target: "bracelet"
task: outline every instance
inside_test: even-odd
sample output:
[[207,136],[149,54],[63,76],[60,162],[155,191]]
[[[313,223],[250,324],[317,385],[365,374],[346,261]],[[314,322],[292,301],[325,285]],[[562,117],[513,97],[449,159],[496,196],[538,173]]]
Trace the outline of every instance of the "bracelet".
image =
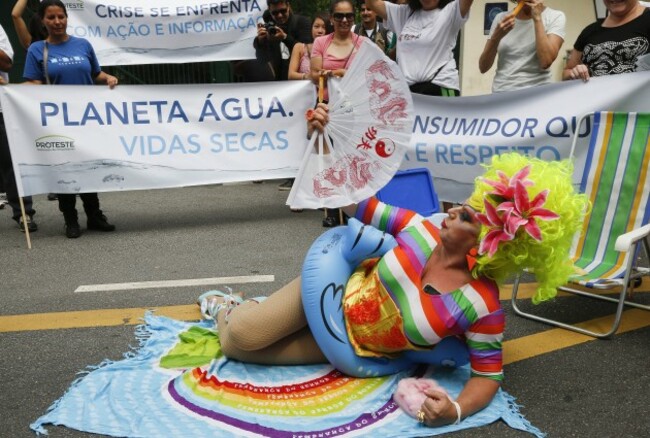
[[453,424],[456,425],[460,424],[462,418],[461,417],[462,411],[461,413],[461,408],[458,402],[453,400],[450,400],[451,402],[454,406],[456,410],[457,415],[457,419],[456,420]]

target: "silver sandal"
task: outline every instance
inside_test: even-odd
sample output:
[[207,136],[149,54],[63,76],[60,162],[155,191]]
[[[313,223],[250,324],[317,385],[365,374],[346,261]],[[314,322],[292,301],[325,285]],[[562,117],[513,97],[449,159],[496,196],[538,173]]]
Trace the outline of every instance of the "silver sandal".
[[[225,286],[224,291],[218,290],[210,290],[200,295],[197,300],[200,307],[200,311],[203,319],[216,321],[217,316],[220,311],[226,309],[228,313],[227,312],[226,319],[231,310],[243,302],[243,298],[233,294],[232,288]],[[225,299],[221,302],[217,303],[215,299],[210,299],[214,297],[221,297]]]

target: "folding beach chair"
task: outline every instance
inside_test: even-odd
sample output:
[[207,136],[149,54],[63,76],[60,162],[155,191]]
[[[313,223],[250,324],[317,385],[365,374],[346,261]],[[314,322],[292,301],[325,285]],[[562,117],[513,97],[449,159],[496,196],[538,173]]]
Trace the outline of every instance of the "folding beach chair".
[[[513,284],[512,307],[517,315],[599,338],[607,338],[614,334],[620,325],[623,310],[626,305],[650,311],[650,306],[629,301],[628,297],[635,287],[641,284],[642,278],[650,273],[647,259],[650,255],[649,226],[650,206],[649,200],[650,186],[650,143],[649,139],[650,113],[623,113],[601,112],[588,114],[579,119],[577,133],[588,117],[594,121],[584,170],[580,184],[580,192],[587,194],[592,204],[592,212],[585,218],[582,230],[574,240],[572,249],[574,262],[580,273],[571,279],[571,283],[581,285],[582,289],[567,286],[558,288],[562,291],[617,303],[615,318],[610,329],[602,332],[594,331],[522,311],[516,304],[519,279]],[[618,298],[592,293],[588,289],[608,289],[620,286]],[[574,156],[578,134],[575,133],[570,156]],[[640,260],[641,247],[645,253],[645,260]]]

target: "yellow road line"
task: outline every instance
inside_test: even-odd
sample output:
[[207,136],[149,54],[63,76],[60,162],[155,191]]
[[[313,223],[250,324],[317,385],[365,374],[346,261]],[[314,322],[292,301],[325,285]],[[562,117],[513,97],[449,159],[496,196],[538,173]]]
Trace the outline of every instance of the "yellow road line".
[[[518,294],[518,299],[531,299],[537,289],[537,283],[520,283]],[[511,284],[508,284],[500,286],[500,301],[508,301],[511,299],[513,286]],[[582,289],[591,292],[607,295],[620,294],[620,288],[615,288],[603,290],[596,290],[579,286],[571,285],[577,289]],[[634,290],[634,294],[644,294],[650,292],[650,280],[644,279],[642,285]],[[575,295],[563,292],[558,293],[558,297],[569,296],[573,296]]]
[[[504,342],[504,364],[508,364],[576,345],[595,340],[595,338],[567,330],[557,328]],[[618,334],[650,326],[650,318],[648,312],[640,309],[634,309],[623,312],[621,324],[616,334]],[[611,327],[614,317],[611,315],[576,324],[583,328],[603,331]]]
[[[18,315],[0,316],[0,333],[5,332],[28,331],[62,329],[78,328],[101,327],[139,324],[146,310],[154,310],[158,314],[185,321],[200,320],[199,308],[194,304],[190,305],[167,306],[152,308],[143,308],[107,309]],[[522,283],[520,287],[520,298],[529,299],[534,293],[536,289],[536,283]],[[501,289],[500,300],[509,300],[512,292],[512,285],[504,285]],[[650,290],[650,282],[643,284],[640,290]]]
[[[157,315],[161,315],[184,321],[197,321],[200,317],[197,305],[180,305],[149,308],[110,309],[0,316],[0,333],[30,331],[85,328],[134,325],[141,323],[146,310],[154,310]],[[509,364],[572,346],[595,340],[595,338],[569,331],[557,328],[504,342],[504,364]],[[632,309],[624,312],[618,334],[650,326],[650,319],[647,311]],[[578,324],[579,326],[593,330],[601,330],[612,325],[613,314]]]
[[30,331],[78,328],[104,327],[126,325],[133,325],[141,323],[146,310],[155,310],[156,314],[186,321],[200,320],[199,306],[195,305],[170,306],[151,308],[139,308],[109,309],[32,314],[20,315],[0,316],[0,333],[5,332]]

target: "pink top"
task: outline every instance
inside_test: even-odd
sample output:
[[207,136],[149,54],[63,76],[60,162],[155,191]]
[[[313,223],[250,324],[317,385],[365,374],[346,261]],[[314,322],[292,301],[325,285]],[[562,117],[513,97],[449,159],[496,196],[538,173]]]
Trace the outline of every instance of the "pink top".
[[[334,37],[334,33],[330,33],[330,34],[318,37],[314,40],[311,57],[321,57],[323,60],[322,65],[322,69],[325,70],[347,69],[354,58],[356,53],[359,49],[365,38],[355,34],[352,35],[354,46],[351,53],[342,58],[338,58],[327,53],[327,49],[332,42]],[[327,102],[328,98],[327,89],[325,89],[324,98]]]
[[310,73],[311,66],[310,65],[310,59],[309,48],[307,44],[303,44],[302,53],[300,60],[300,62],[298,68],[298,73],[306,74]]

